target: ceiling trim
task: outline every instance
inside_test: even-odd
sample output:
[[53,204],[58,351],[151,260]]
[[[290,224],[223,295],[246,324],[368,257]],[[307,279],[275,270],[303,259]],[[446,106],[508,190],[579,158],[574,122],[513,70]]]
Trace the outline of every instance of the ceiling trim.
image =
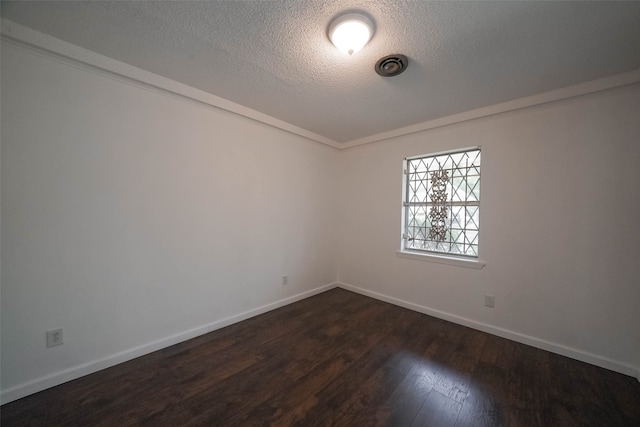
[[192,87],[80,47],[39,32],[6,19],[2,17],[1,24],[2,40],[24,48],[51,56],[93,72],[98,72],[109,77],[142,87],[157,90],[213,108],[226,111],[297,135],[310,140],[328,145],[340,149],[341,144],[333,140],[265,114],[204,91]]
[[640,68],[626,73],[618,74],[555,90],[513,100],[452,115],[374,135],[353,140],[342,144],[341,148],[345,149],[365,144],[382,141],[402,136],[437,128],[505,113],[585,95],[635,84],[640,82]]
[[442,127],[545,104],[634,84],[640,82],[640,69],[518,99],[476,109],[341,143],[223,98],[102,55],[39,32],[2,17],[0,29],[3,41],[65,62],[108,77],[144,88],[164,93],[211,108],[228,112],[337,149],[345,149]]

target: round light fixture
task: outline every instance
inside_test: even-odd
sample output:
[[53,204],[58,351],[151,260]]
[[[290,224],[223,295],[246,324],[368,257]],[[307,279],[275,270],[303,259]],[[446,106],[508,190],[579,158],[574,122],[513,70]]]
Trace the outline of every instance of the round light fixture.
[[354,13],[350,13],[338,17],[332,22],[329,28],[329,37],[333,44],[341,51],[350,55],[354,54],[360,50],[366,45],[373,35],[373,25],[370,19],[363,15]]

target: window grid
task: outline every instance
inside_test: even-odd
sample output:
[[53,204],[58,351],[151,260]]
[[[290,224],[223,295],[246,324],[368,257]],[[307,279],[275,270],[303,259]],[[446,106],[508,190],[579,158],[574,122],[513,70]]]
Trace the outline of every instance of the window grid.
[[480,148],[443,154],[426,156],[406,160],[406,183],[404,209],[405,210],[404,249],[433,252],[474,257],[478,256],[480,185]]

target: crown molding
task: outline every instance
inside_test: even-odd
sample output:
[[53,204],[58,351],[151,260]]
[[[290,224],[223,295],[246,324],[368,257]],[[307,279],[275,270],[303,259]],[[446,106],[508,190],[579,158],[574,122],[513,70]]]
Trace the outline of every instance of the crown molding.
[[2,17],[1,24],[2,41],[15,46],[39,53],[90,71],[96,73],[144,88],[162,92],[209,107],[235,114],[302,137],[317,142],[339,149],[342,145],[333,140],[265,114],[204,91],[192,87],[80,47],[39,32],[6,19]]
[[346,149],[366,144],[384,141],[411,134],[533,107],[635,84],[640,83],[640,69],[598,79],[546,92],[456,114],[341,143],[223,98],[85,49],[2,18],[0,27],[3,41],[22,48],[42,54],[108,77],[151,90],[158,91],[208,107],[234,114],[337,149]]
[[562,88],[489,106],[483,107],[465,112],[444,117],[397,129],[353,140],[342,144],[340,148],[345,149],[371,143],[383,141],[402,136],[460,123],[546,104],[635,84],[640,82],[640,69],[602,78]]

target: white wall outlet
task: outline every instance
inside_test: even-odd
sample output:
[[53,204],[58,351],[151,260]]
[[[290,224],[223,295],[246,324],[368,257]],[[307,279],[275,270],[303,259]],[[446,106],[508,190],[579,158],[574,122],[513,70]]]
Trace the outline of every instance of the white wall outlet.
[[485,296],[484,294],[484,305],[487,307],[494,308],[495,304],[495,296],[490,294],[486,294]]
[[288,284],[288,277],[287,275],[283,275],[282,278],[282,286],[287,286]]
[[46,344],[47,348],[58,346],[63,344],[63,329],[61,328],[59,329],[58,329],[46,331]]

